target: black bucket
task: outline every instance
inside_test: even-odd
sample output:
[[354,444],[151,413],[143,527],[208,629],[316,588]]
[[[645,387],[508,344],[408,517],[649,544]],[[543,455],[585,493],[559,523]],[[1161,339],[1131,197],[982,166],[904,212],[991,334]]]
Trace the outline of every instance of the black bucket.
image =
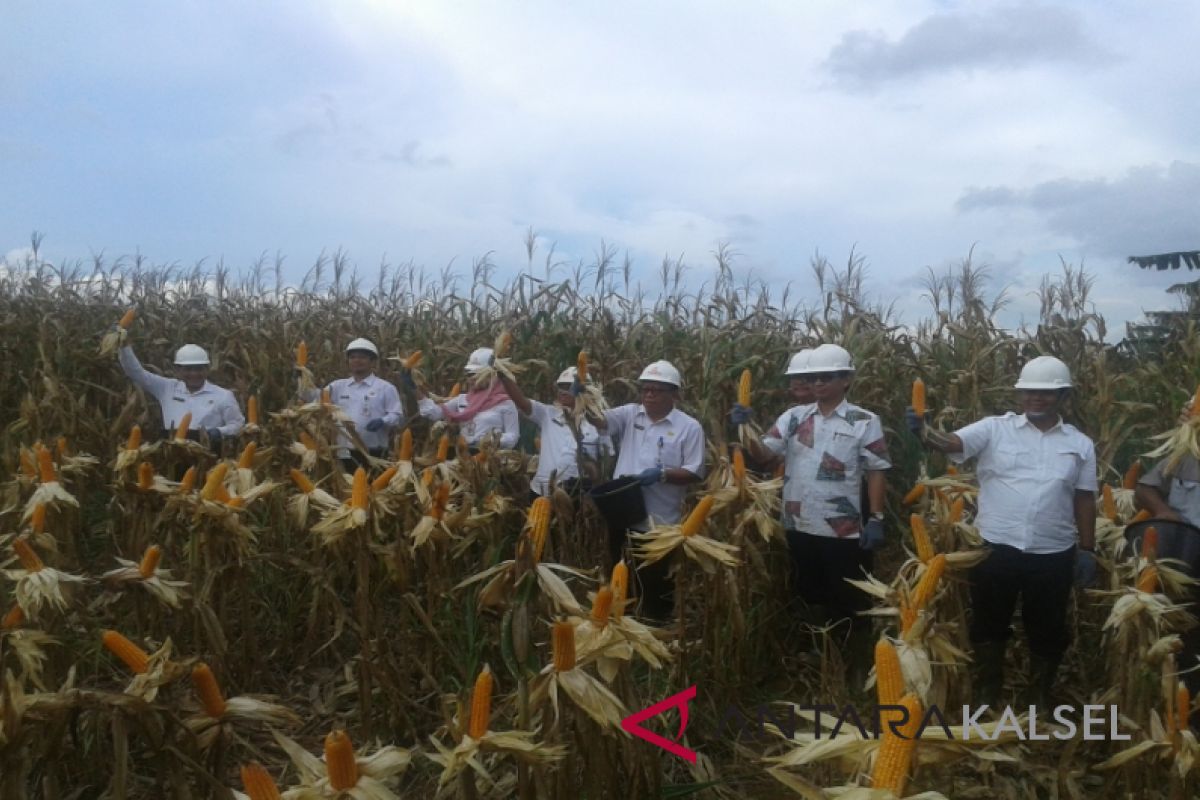
[[611,530],[616,529],[625,529],[644,520],[647,516],[641,488],[637,477],[629,476],[612,480],[593,487],[588,494]]
[[1187,565],[1189,574],[1194,577],[1200,576],[1200,528],[1187,523],[1163,519],[1148,519],[1127,526],[1124,533],[1126,540],[1133,548],[1133,552],[1140,553],[1142,537],[1148,528],[1154,527],[1158,533],[1157,557],[1161,559],[1178,559]]

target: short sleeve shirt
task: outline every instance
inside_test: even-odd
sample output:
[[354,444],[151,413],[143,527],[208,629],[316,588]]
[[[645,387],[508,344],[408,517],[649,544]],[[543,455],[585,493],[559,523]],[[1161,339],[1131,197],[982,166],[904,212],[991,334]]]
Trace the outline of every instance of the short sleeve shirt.
[[976,524],[985,541],[1010,546],[1029,553],[1058,553],[1075,546],[1077,535],[1074,513],[1075,491],[1095,492],[1098,484],[1095,450],[1092,440],[1071,425],[1061,421],[1043,433],[1024,416],[1010,412],[1005,415],[986,418],[955,432],[963,444],[963,453],[950,456],[956,462],[977,457],[977,471],[980,489]]
[[785,459],[782,523],[785,528],[824,537],[857,538],[862,529],[861,491],[864,472],[890,469],[891,465],[880,419],[876,414],[843,400],[829,416],[822,415],[816,403],[791,408],[782,414],[762,440],[763,445]]
[[612,439],[606,434],[602,435],[590,422],[583,420],[580,424],[581,441],[577,441],[562,407],[531,400],[531,412],[528,417],[540,428],[541,442],[538,461],[538,470],[531,483],[531,488],[540,495],[546,495],[552,473],[560,481],[578,477],[578,454],[581,449],[584,456],[594,460],[599,458],[602,450],[607,453],[612,452]]
[[[331,398],[353,421],[357,435],[368,448],[374,450],[386,448],[389,441],[390,429],[399,425],[405,419],[399,393],[393,384],[376,375],[372,374],[359,381],[351,377],[334,380],[328,386]],[[369,431],[366,427],[370,421],[377,418],[385,420],[385,427],[375,431]],[[342,448],[351,448],[350,438],[341,433],[338,444]]]
[[1167,458],[1161,461],[1149,472],[1140,479],[1138,483],[1156,488],[1164,495],[1169,506],[1176,511],[1190,524],[1200,527],[1200,465],[1194,457],[1189,454],[1184,456],[1171,474],[1166,474]]
[[[641,404],[628,404],[605,412],[608,433],[618,445],[618,458],[614,471],[616,477],[637,475],[649,468],[681,468],[703,478],[705,438],[699,421],[675,408],[661,420],[651,421]],[[682,518],[682,504],[688,489],[685,485],[658,483],[642,488],[647,514],[657,524],[676,524]]]

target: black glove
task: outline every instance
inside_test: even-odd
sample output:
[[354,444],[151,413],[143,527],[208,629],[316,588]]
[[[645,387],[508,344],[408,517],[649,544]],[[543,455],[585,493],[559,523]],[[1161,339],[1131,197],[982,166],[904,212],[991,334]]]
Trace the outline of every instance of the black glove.
[[215,449],[219,448],[222,442],[223,435],[219,428],[211,428],[206,431],[210,445]]
[[584,392],[585,388],[576,376],[573,380],[571,388],[571,394],[574,396],[579,396]]
[[380,430],[385,424],[383,418],[374,418],[367,422],[365,426],[366,430],[370,432],[374,432]]
[[652,467],[643,471],[637,477],[641,486],[650,486],[662,481],[663,471],[662,467]]
[[411,374],[411,372],[407,370],[401,373],[401,383],[408,389],[414,392],[417,390],[417,386]]
[[910,406],[905,409],[905,418],[908,429],[919,438],[923,435],[923,431],[925,426],[924,420],[921,416],[917,415],[914,409]]
[[753,411],[750,407],[739,404],[735,404],[730,413],[730,418],[733,423],[737,425],[743,425],[749,423],[753,415]]
[[861,549],[869,551],[874,551],[881,547],[884,543],[885,537],[883,521],[872,517],[867,523],[860,534],[859,543]]
[[1074,573],[1074,585],[1079,588],[1089,588],[1095,584],[1097,573],[1097,559],[1094,551],[1077,549],[1075,554]]

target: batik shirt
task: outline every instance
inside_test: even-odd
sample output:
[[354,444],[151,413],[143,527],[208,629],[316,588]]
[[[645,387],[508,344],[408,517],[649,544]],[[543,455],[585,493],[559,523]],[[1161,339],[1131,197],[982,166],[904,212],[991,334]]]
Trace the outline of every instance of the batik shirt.
[[880,419],[876,414],[844,401],[827,417],[820,413],[817,404],[797,406],[782,414],[762,440],[764,446],[785,458],[782,518],[783,528],[826,537],[855,538],[862,529],[861,491],[864,471],[886,470],[891,467]]

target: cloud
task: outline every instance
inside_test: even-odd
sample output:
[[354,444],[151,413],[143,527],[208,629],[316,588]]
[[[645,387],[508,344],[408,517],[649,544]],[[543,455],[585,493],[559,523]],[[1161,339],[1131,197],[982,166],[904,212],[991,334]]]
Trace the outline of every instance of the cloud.
[[1101,178],[1086,180],[1062,178],[1036,184],[1030,188],[991,187],[967,189],[960,197],[955,207],[962,212],[1032,211],[1051,232],[1074,239],[1084,251],[1094,255],[1119,257],[1196,248],[1200,243],[1200,206],[1195,200],[1200,194],[1200,164],[1178,161],[1166,166],[1143,166],[1131,169],[1122,177],[1112,180]]
[[894,41],[879,31],[855,30],[846,33],[831,51],[823,67],[840,83],[857,88],[870,88],[892,81],[933,73],[993,68],[1012,69],[1053,62],[1092,63],[1112,58],[1086,32],[1081,15],[1075,10],[1028,3],[995,8],[983,13],[941,13],[930,16],[915,25]]

